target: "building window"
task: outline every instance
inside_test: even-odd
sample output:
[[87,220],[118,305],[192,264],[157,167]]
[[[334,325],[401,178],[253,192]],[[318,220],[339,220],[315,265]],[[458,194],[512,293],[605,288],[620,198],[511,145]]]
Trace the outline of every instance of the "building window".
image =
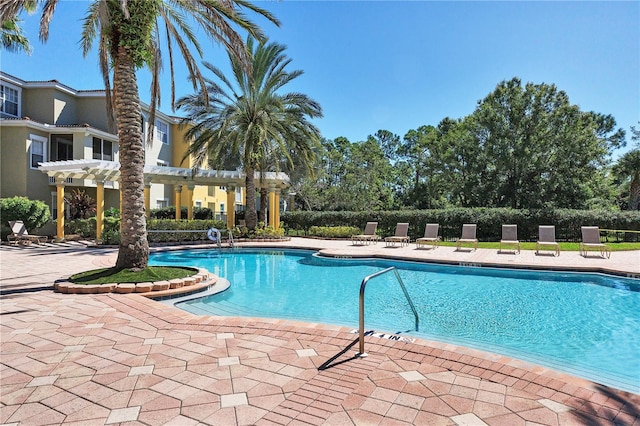
[[224,203],[220,203],[220,212],[224,212],[225,210],[225,205]]
[[200,200],[196,200],[195,203],[195,207],[197,208],[201,208],[202,206],[202,201]]
[[109,141],[94,137],[93,140],[93,159],[108,161],[113,161],[112,143],[113,142]]
[[51,192],[51,216],[53,219],[57,219],[57,211],[58,213],[57,206],[57,193],[55,192]]
[[208,196],[212,196],[211,197],[215,196],[215,186],[208,186]]
[[156,119],[156,140],[160,140],[163,144],[167,144],[169,143],[168,136],[168,124]]
[[18,90],[3,84],[4,85],[0,85],[0,110],[2,113],[16,117],[19,117],[19,92]]
[[51,135],[51,147],[50,151],[51,161],[56,161],[73,160],[73,135]]
[[166,199],[157,199],[156,202],[156,207],[159,208],[164,208],[168,207],[168,199],[164,198]]
[[42,137],[34,135],[30,135],[30,166],[32,169],[36,169],[40,166],[38,163],[46,161],[46,155],[45,148],[47,140]]

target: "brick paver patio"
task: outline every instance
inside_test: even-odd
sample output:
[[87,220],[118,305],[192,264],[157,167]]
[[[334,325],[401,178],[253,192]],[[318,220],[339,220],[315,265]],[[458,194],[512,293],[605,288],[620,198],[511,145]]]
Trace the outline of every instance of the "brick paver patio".
[[0,252],[2,288],[0,311],[1,365],[0,424],[31,425],[59,424],[230,425],[403,425],[640,425],[640,397],[510,358],[432,341],[403,342],[367,337],[367,358],[355,358],[357,336],[347,328],[274,320],[197,316],[134,294],[67,295],[55,293],[49,288],[55,279],[113,261],[113,251],[78,248],[1,248]]

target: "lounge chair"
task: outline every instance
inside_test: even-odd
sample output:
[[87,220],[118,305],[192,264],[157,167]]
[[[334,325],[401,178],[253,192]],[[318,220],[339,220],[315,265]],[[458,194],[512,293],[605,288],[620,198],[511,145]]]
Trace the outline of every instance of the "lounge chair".
[[438,235],[439,228],[439,224],[435,223],[436,224],[431,224],[427,223],[425,227],[424,237],[416,239],[415,244],[416,242],[416,248],[420,248],[422,246],[427,245],[431,245],[434,250],[439,244],[440,238]]
[[358,235],[354,235],[351,237],[353,245],[360,244],[377,243],[379,237],[376,233],[378,222],[367,222],[365,229],[363,234]]
[[400,243],[401,248],[404,245],[409,245],[410,239],[408,236],[408,231],[409,223],[398,223],[396,227],[395,234],[394,236],[390,236],[385,238],[385,242],[387,246],[395,246],[395,243]]
[[602,257],[610,258],[611,252],[610,248],[606,244],[601,243],[600,238],[600,232],[598,227],[594,226],[582,226],[581,229],[582,237],[582,241],[579,246],[580,252],[582,256],[586,257],[589,249],[598,249]]
[[521,248],[520,243],[517,237],[517,225],[513,224],[502,224],[502,236],[499,247],[499,252],[502,252],[502,246],[505,245],[513,246],[517,246],[517,252],[519,255]]
[[555,226],[551,225],[539,225],[539,238],[536,244],[536,255],[538,255],[541,248],[548,247],[555,250],[555,255],[559,257],[560,251],[560,245],[556,242],[555,235]]
[[18,244],[29,245],[33,242],[39,245],[47,242],[48,238],[45,236],[29,235],[27,230],[22,220],[18,220],[16,221],[8,221],[13,234],[8,235],[7,238],[10,244]]
[[478,243],[478,239],[476,238],[476,234],[477,224],[463,224],[461,237],[457,241],[457,246],[456,250],[460,250],[462,244],[466,243],[470,243],[474,244],[473,250],[477,250]]

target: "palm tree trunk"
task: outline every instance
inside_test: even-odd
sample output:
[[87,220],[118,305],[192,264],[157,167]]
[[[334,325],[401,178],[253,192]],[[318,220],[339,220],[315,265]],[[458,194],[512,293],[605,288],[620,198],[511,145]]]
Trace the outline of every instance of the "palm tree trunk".
[[125,268],[137,270],[146,268],[148,263],[149,249],[147,238],[145,210],[144,205],[144,147],[140,124],[140,102],[134,64],[125,48],[119,47],[115,62],[114,76],[115,110],[118,129],[120,160],[120,188],[122,199],[121,222],[121,233],[118,257],[116,263],[117,268]]
[[254,176],[255,172],[253,168],[248,168],[246,171],[245,185],[246,193],[246,206],[245,219],[247,228],[252,230],[256,228],[257,220],[255,200],[255,183]]
[[[263,187],[261,187],[260,192],[260,214],[262,222],[264,222],[265,226],[268,224],[267,211],[268,199],[268,195],[267,188]],[[271,208],[271,206],[268,207]]]

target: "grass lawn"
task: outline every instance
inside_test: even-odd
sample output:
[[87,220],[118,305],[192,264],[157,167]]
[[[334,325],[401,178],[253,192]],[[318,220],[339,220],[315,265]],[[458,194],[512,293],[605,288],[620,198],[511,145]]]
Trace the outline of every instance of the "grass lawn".
[[[605,244],[613,251],[617,251],[640,250],[640,242],[636,243],[634,242],[610,242]],[[579,242],[561,242],[559,243],[561,251],[579,251]],[[500,246],[499,242],[478,242],[478,248],[493,249],[498,250]],[[536,250],[536,242],[521,242],[521,250]],[[455,242],[440,242],[440,245],[445,246],[452,246],[454,247],[458,244]],[[505,249],[510,249],[514,246],[505,246]],[[466,244],[462,245],[467,248],[470,244]]]
[[88,271],[73,275],[69,279],[72,283],[79,284],[98,284],[121,283],[136,283],[160,281],[183,278],[193,275],[198,271],[192,268],[153,266],[137,272],[133,272],[128,269],[119,270],[115,268],[106,268]]

